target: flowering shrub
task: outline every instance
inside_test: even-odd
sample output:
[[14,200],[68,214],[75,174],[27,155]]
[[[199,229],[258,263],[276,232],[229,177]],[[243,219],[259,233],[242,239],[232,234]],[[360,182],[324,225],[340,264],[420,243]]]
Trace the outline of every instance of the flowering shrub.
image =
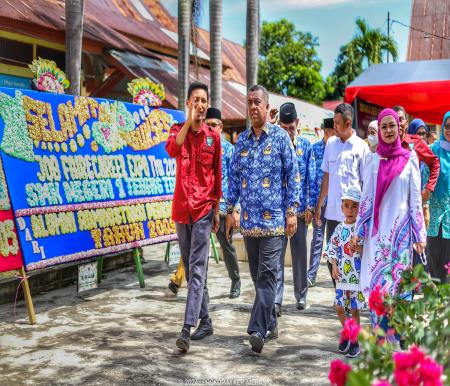
[[347,319],[344,325],[344,328],[341,333],[341,337],[340,341],[341,343],[346,340],[348,340],[352,343],[356,343],[358,340],[358,338],[360,330],[360,326],[355,322],[353,318],[349,318],[351,319]]
[[[380,287],[376,287],[369,298],[369,308],[379,316],[388,314],[390,327],[386,332],[378,327],[372,332],[366,329],[358,330],[352,320],[347,321],[341,334],[341,339],[355,339],[355,334],[359,334],[359,340],[361,347],[361,356],[350,366],[340,361],[333,361],[330,366],[329,379],[332,385],[361,386],[441,386],[449,383],[450,376],[450,284],[436,284],[424,270],[423,265],[418,265],[412,270],[404,270],[398,294],[407,294],[421,289],[423,295],[416,295],[411,302],[400,295],[392,297],[383,292]],[[401,352],[399,346],[392,343],[395,334],[403,340],[408,350]]]

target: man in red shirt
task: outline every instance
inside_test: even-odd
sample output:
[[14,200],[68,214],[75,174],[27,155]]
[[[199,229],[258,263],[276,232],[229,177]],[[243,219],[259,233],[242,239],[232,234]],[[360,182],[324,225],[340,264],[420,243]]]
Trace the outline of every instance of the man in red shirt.
[[[209,244],[211,228],[216,233],[220,222],[219,215],[219,202],[222,195],[221,158],[221,149],[220,136],[214,129],[207,126],[204,122],[208,105],[208,88],[204,83],[195,82],[190,85],[186,104],[189,110],[186,122],[174,125],[171,129],[166,145],[166,149],[170,157],[176,158],[176,182],[172,208],[172,217],[175,222],[180,250],[185,268],[188,290],[183,328],[179,337],[176,342],[177,347],[184,351],[188,351],[190,344],[190,339],[197,340],[212,334],[213,330],[204,291],[209,253]],[[190,336],[191,327],[196,326],[200,318],[200,322],[196,331]]]
[[426,225],[428,227],[430,219],[428,203],[432,192],[433,192],[439,176],[440,168],[440,162],[438,157],[434,154],[426,143],[420,136],[407,134],[408,126],[408,119],[406,111],[403,106],[396,106],[392,108],[399,115],[400,127],[399,129],[402,147],[406,149],[415,150],[420,163],[423,162],[430,168],[430,176],[422,191],[422,199],[424,216]]

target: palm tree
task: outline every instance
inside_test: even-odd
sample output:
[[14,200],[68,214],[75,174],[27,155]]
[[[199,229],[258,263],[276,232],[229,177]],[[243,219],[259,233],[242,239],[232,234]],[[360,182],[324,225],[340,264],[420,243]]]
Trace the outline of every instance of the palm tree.
[[76,95],[80,94],[81,61],[82,47],[83,25],[83,12],[84,0],[65,0],[65,4],[66,42],[66,64],[65,68],[70,85],[68,91],[69,94]]
[[398,49],[395,40],[391,37],[385,34],[379,29],[372,29],[364,19],[358,17],[356,24],[358,29],[357,33],[350,43],[351,46],[358,51],[362,58],[367,60],[368,67],[373,64],[378,64],[383,62],[383,54],[388,53],[392,55],[394,61],[398,60]]
[[260,17],[259,10],[259,0],[247,0],[247,10],[246,33],[246,67],[247,89],[257,83],[258,64],[259,44],[259,21]]
[[190,30],[192,6],[192,0],[179,0],[178,3],[178,109],[185,112],[185,102],[187,98],[187,94],[189,79],[190,51]]
[[222,0],[210,0],[210,55],[211,57],[210,62],[211,96],[211,106],[221,110],[222,106]]

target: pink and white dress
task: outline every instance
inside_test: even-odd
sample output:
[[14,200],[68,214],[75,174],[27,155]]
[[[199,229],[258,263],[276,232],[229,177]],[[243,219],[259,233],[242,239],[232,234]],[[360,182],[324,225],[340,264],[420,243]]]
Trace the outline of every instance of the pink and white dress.
[[364,295],[368,297],[375,286],[380,285],[382,290],[392,295],[397,294],[403,270],[412,266],[413,243],[426,242],[426,230],[422,210],[421,187],[421,176],[418,159],[416,153],[412,151],[409,159],[399,176],[394,178],[383,196],[380,206],[378,231],[376,235],[372,236],[374,206],[380,157],[377,153],[369,153],[366,157],[364,172],[362,197],[355,232],[359,236],[364,239],[364,248],[362,256],[361,277],[361,289]]

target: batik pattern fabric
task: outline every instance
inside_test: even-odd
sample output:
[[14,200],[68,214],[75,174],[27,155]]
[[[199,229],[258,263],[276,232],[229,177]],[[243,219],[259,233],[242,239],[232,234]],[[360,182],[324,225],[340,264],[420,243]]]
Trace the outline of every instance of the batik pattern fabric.
[[311,145],[309,141],[301,136],[297,136],[294,140],[294,147],[296,155],[300,176],[300,185],[299,206],[297,212],[300,215],[304,215],[307,208],[309,195],[308,188],[310,184],[310,170],[309,165],[311,154]]
[[222,164],[222,197],[220,201],[220,215],[226,215],[227,211],[227,203],[226,205],[228,194],[228,183],[231,164],[232,159],[234,152],[234,146],[221,135],[221,142]]
[[355,228],[355,224],[351,224],[339,223],[336,228],[322,256],[331,263],[333,259],[336,260],[337,267],[339,272],[339,278],[336,282],[336,289],[342,290],[357,291],[361,290],[360,282],[361,262],[361,253],[350,250],[350,243],[351,239],[354,235]]
[[367,303],[365,297],[361,291],[352,291],[346,290],[336,289],[335,305],[347,308],[348,309],[359,310],[363,310],[367,308]]
[[251,237],[264,237],[285,235],[286,213],[296,213],[299,206],[298,200],[300,192],[300,175],[293,145],[287,133],[278,126],[267,123],[263,129],[259,139],[256,139],[252,127],[241,133],[235,146],[235,150],[230,168],[228,194],[228,204],[227,211],[230,212],[236,205],[238,200],[241,208],[241,235]]
[[322,139],[321,141],[314,143],[311,147],[310,159],[308,163],[309,171],[309,183],[308,208],[315,209],[317,205],[320,193],[321,185],[323,177],[323,172],[321,168],[322,163],[325,149],[325,143]]
[[381,201],[378,232],[372,237],[374,203],[380,158],[377,153],[367,154],[363,182],[363,192],[355,232],[364,242],[361,271],[361,290],[367,298],[377,285],[384,291],[393,296],[398,293],[402,272],[412,266],[413,248],[413,243],[426,242],[426,231],[423,217],[421,195],[421,179],[417,154],[413,151],[409,160],[400,175],[393,179]]

